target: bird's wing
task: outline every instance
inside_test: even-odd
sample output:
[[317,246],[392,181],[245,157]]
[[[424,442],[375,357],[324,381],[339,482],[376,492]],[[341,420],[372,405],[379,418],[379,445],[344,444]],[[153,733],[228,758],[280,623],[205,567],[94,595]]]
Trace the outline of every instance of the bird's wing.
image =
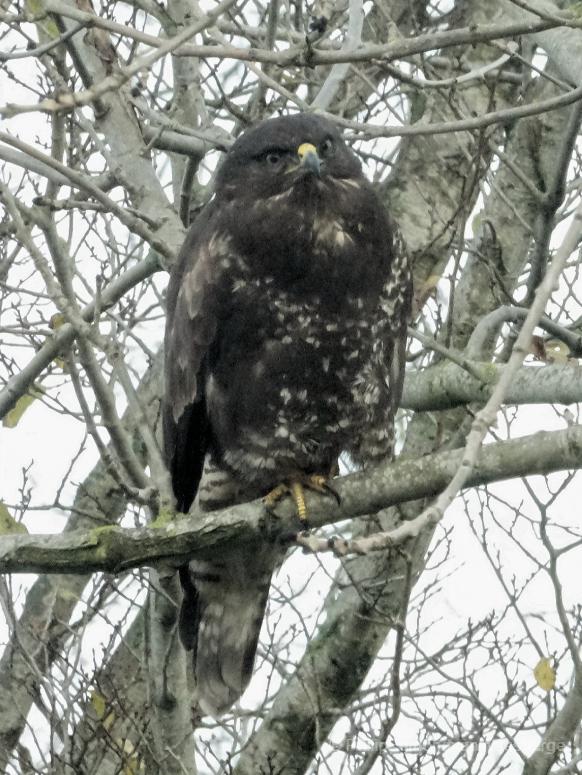
[[[228,240],[219,232],[220,214],[212,209],[198,220],[190,231],[171,276],[167,297],[167,318],[165,348],[165,366],[166,384],[163,408],[164,448],[178,509],[188,511],[198,489],[210,440],[210,431],[205,394],[206,374],[220,335],[221,323],[227,311],[230,287],[224,260],[230,258]],[[180,569],[183,594],[179,625],[180,637],[185,648],[191,652],[196,685],[195,701],[202,711],[218,716],[229,708],[243,692],[250,680],[272,573],[280,554],[280,547],[237,546],[208,560],[194,560]]]
[[215,208],[210,204],[190,229],[171,275],[167,296],[167,317],[165,343],[165,389],[163,407],[163,426],[165,459],[170,472],[178,509],[187,512],[197,491],[209,442],[209,429],[204,392],[207,364],[216,335],[220,309],[221,285],[225,278],[219,270],[222,243],[217,237],[215,226]]

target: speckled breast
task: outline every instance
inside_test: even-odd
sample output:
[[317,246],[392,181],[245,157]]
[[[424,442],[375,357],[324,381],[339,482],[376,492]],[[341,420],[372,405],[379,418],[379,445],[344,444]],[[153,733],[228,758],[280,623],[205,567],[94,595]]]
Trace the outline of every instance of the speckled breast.
[[216,433],[223,443],[218,453],[222,464],[240,478],[267,487],[280,478],[300,472],[328,472],[342,450],[348,450],[369,426],[376,425],[390,403],[388,386],[382,375],[381,320],[377,293],[373,299],[347,294],[330,305],[325,303],[320,294],[298,294],[292,290],[281,290],[273,278],[234,280],[231,315],[225,326],[227,347],[220,348],[207,383],[207,399],[211,421],[221,424]]

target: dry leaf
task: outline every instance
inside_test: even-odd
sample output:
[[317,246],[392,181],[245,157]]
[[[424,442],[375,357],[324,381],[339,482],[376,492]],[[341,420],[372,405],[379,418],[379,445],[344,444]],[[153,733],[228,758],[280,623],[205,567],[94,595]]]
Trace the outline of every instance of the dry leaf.
[[90,701],[93,708],[98,718],[102,723],[104,728],[107,730],[111,729],[115,720],[115,714],[111,710],[106,716],[107,708],[107,702],[105,697],[101,694],[97,692],[93,692]]
[[66,322],[66,318],[64,314],[60,313],[54,313],[49,320],[49,328],[52,330],[57,330]]
[[441,276],[437,274],[432,274],[427,279],[415,293],[414,303],[415,309],[420,309],[431,295],[435,292],[438,284],[441,279]]
[[571,350],[566,343],[556,339],[550,339],[545,342],[546,360],[551,363],[564,364],[568,363]]
[[555,687],[556,672],[552,665],[552,659],[544,657],[538,663],[534,669],[533,673],[537,683],[542,689],[548,692]]
[[18,522],[13,518],[5,504],[0,500],[0,535],[19,533],[28,533],[27,529],[22,523]]
[[538,335],[534,335],[531,340],[530,351],[534,356],[537,359],[550,364],[554,363],[561,364],[569,364],[571,351],[567,344],[557,339],[544,339],[544,337]]
[[6,428],[15,428],[28,408],[37,398],[41,396],[44,391],[36,387],[31,390],[31,392],[24,395],[19,398],[13,408],[4,416],[2,424]]

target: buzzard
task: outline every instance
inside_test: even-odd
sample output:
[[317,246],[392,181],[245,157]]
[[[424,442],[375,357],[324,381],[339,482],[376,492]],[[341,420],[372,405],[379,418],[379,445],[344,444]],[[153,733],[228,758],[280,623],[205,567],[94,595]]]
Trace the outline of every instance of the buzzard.
[[[394,414],[401,394],[406,331],[411,295],[410,273],[406,254],[390,223],[385,207],[333,124],[318,115],[303,113],[267,120],[244,132],[233,144],[217,174],[214,197],[193,224],[171,276],[168,292],[165,355],[164,444],[178,509],[186,513],[197,496],[200,509],[209,510],[287,489],[294,495],[299,517],[305,517],[302,487],[320,488],[334,470],[339,454],[346,451],[357,464],[371,465],[392,455]],[[250,679],[271,576],[281,557],[281,548],[266,542],[264,546],[230,546],[214,559],[193,561],[181,573],[184,596],[180,619],[181,642],[192,652],[198,705],[204,712],[219,716],[239,698]]]

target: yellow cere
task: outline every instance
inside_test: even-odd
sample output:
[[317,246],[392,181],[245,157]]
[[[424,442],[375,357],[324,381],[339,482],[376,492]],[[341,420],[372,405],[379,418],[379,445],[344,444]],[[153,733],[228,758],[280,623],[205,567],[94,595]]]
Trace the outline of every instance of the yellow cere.
[[298,155],[301,160],[309,153],[313,153],[317,156],[317,149],[313,144],[309,143],[302,143],[297,150]]

